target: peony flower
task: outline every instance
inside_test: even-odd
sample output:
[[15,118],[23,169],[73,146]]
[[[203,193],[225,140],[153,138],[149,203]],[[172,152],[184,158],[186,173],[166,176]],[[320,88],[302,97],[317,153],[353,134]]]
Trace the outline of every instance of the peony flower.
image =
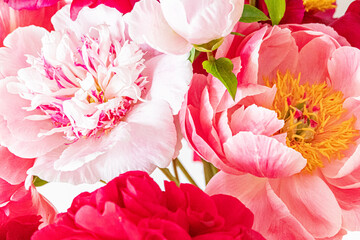
[[40,8],[36,10],[15,10],[17,5],[18,7],[20,3],[25,3],[25,1],[4,1],[0,0],[0,46],[3,46],[3,41],[7,35],[16,29],[16,28],[21,27],[32,25],[40,26],[49,30],[53,30],[50,20],[57,10],[64,6],[64,1],[59,1],[59,3],[55,5],[47,7]]
[[332,27],[341,35],[345,37],[351,44],[351,45],[355,47],[360,48],[360,1],[358,0],[357,0],[352,3],[351,3],[346,12],[345,15],[336,20],[332,23],[329,25]]
[[[349,46],[348,42],[329,27],[318,24],[269,27],[265,26],[243,38],[229,36],[217,52],[217,58],[225,56],[232,59],[239,83],[235,103],[224,87],[215,79],[210,76],[195,75],[180,114],[180,120],[183,133],[196,153],[222,170],[209,183],[205,191],[210,194],[221,193],[235,196],[255,213],[254,228],[268,239],[316,239],[341,237],[345,232],[343,229],[354,231],[360,230],[359,218],[360,214],[359,182],[360,178],[359,149],[360,124],[359,114],[360,84],[359,80],[360,68],[360,50]],[[235,30],[241,33],[255,25],[239,24]]]
[[214,40],[218,40],[228,35],[240,18],[243,10],[244,0],[238,0],[216,1],[200,0],[196,1],[184,0],[162,0],[160,3],[155,0],[142,0],[135,4],[133,12],[127,14],[126,20],[129,24],[129,33],[131,37],[139,43],[146,43],[159,51],[177,54],[183,54],[188,52],[192,49],[192,44],[200,45],[208,43]]
[[162,191],[146,172],[134,171],[125,173],[116,178],[103,187],[91,193],[85,192],[76,197],[67,212],[58,214],[55,223],[44,228],[34,234],[32,240],[51,239],[154,239],[183,240],[193,239],[197,240],[216,239],[228,240],[239,239],[264,239],[261,235],[251,229],[253,218],[252,214],[238,199],[224,195],[215,195],[210,197],[198,188],[190,184],[182,184],[178,187],[172,182],[165,182],[165,191]]
[[116,10],[102,5],[93,9],[85,8],[80,11],[78,18],[74,23],[70,18],[69,6],[64,7],[52,19],[55,31],[49,32],[42,28],[32,27],[17,29],[4,40],[5,48],[0,49],[0,72],[6,77],[0,81],[0,91],[3,99],[0,110],[2,145],[7,147],[13,154],[23,158],[36,158],[35,165],[27,172],[48,181],[65,181],[77,184],[85,182],[92,183],[101,180],[109,181],[120,173],[134,169],[139,169],[151,172],[158,166],[166,167],[176,153],[177,135],[173,114],[177,114],[192,75],[191,65],[186,56],[177,56],[161,54],[145,45],[139,46],[126,35],[121,13]]
[[[34,159],[22,159],[12,154],[5,147],[0,147],[0,161],[1,165],[0,172],[0,187],[1,191],[0,196],[0,239],[14,240],[17,239],[30,239],[30,237],[38,228],[42,221],[41,227],[53,222],[56,214],[56,211],[53,207],[44,197],[39,194],[33,184],[27,183],[28,186],[30,184],[29,188],[25,188],[25,180],[27,177],[26,171],[34,164]],[[27,179],[31,181],[31,177]]]
[[30,239],[33,234],[37,229],[38,231],[38,227],[40,224],[40,217],[35,215],[28,215],[19,217],[12,219],[6,219],[6,217],[4,213],[0,211],[0,238],[6,240],[25,240]]

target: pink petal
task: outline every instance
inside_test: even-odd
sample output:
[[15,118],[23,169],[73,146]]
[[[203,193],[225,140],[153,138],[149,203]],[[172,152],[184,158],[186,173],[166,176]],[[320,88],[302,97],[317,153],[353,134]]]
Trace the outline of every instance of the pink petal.
[[[308,43],[300,50],[299,55],[299,62],[297,72],[301,74],[301,82],[317,83],[322,82],[326,80],[328,74],[327,69],[328,60],[336,48],[335,44],[333,42],[329,37],[325,35],[312,40]],[[316,68],[312,67],[316,65]]]
[[[260,83],[263,82],[263,78],[265,77],[271,80],[275,77],[278,71],[284,73],[287,71],[294,72],[296,68],[297,62],[299,57],[298,54],[298,49],[296,45],[295,41],[291,35],[291,32],[287,29],[281,29],[276,26],[271,29],[269,34],[264,38],[259,51],[259,65],[258,80]],[[277,53],[281,52],[281,54]]]
[[360,50],[356,48],[350,47],[343,47],[334,51],[334,52],[328,62],[328,69],[330,77],[330,82],[333,87],[337,90],[343,92],[345,97],[358,96],[360,95]]
[[336,235],[341,228],[342,220],[341,210],[334,195],[328,186],[320,177],[315,174],[309,174],[305,173],[295,175],[288,178],[284,178],[279,180],[271,181],[270,182],[275,192],[286,205],[294,217],[296,217],[303,226],[316,238],[330,237]]
[[52,182],[67,182],[72,184],[76,184],[87,183],[93,184],[97,182],[101,179],[101,169],[98,169],[98,165],[94,165],[97,163],[97,159],[84,164],[76,170],[76,174],[72,171],[59,171],[54,168],[54,162],[58,160],[63,152],[66,148],[65,145],[37,158],[33,167],[28,170],[28,175],[34,175],[38,176],[42,179]]
[[236,110],[231,116],[231,121],[230,125],[234,136],[241,131],[249,131],[256,135],[262,135],[271,136],[279,130],[284,126],[284,121],[277,118],[277,113],[271,110],[261,107],[257,107],[259,106],[255,105],[251,105],[245,109],[242,107]]
[[4,180],[13,185],[19,184],[25,181],[25,180],[27,176],[26,172],[34,163],[34,159],[23,159],[16,156],[9,152],[7,148],[3,147],[0,147],[0,161],[1,165],[0,172],[0,178],[4,179]]
[[26,61],[27,57],[25,56],[28,55],[37,56],[41,51],[41,38],[47,34],[48,32],[43,28],[32,26],[28,26],[30,27],[18,28],[6,37],[4,41],[4,46],[7,48],[0,48],[0,76],[6,77],[7,76],[16,76],[19,69],[24,68],[30,66]]
[[43,196],[42,196],[33,185],[30,189],[32,198],[33,206],[38,209],[38,214],[42,216],[42,225],[40,225],[40,227],[45,226],[54,222],[57,211],[53,205]]
[[179,35],[173,31],[166,21],[161,10],[160,3],[155,0],[144,0],[135,4],[134,8],[131,12],[126,15],[125,20],[129,26],[129,31],[130,37],[138,43],[147,43],[153,48],[162,52],[174,54],[186,54],[191,50],[192,46],[183,38]]
[[227,140],[233,136],[232,129],[230,128],[228,116],[228,112],[229,111],[225,110],[220,115],[218,119],[217,126],[218,133],[221,144],[225,143]]
[[193,117],[189,109],[185,110],[186,111],[181,111],[181,115],[180,115],[182,131],[184,136],[187,140],[190,146],[196,153],[198,155],[205,160],[214,164],[217,168],[231,172],[239,172],[230,167],[225,165],[229,162],[225,159],[221,158],[222,153],[217,153],[214,149],[210,147],[208,143],[204,140],[199,132],[201,129],[197,127],[200,124],[195,124]]
[[148,94],[147,98],[152,99],[161,99],[167,101],[170,105],[173,111],[173,114],[177,114],[179,111],[185,95],[187,93],[192,76],[192,68],[191,64],[187,59],[186,55],[179,56],[169,55],[162,54],[151,59],[145,63],[146,67],[142,74],[142,75],[147,76],[151,83],[151,88]]
[[1,122],[2,124],[6,124],[6,126],[2,126],[1,135],[8,133],[4,142],[9,150],[17,156],[25,158],[34,158],[46,153],[57,147],[65,142],[65,140],[62,136],[62,134],[55,134],[43,137],[38,137],[38,134],[42,131],[47,131],[53,128],[52,122],[46,120],[40,121],[34,121],[25,119],[25,117],[34,114],[37,110],[28,112],[22,108],[25,107],[29,107],[30,103],[17,95],[9,93],[6,88],[9,83],[16,82],[16,78],[10,77],[0,81],[0,95],[8,101],[0,101],[0,114],[3,120]]
[[227,194],[237,198],[248,208],[254,213],[254,222],[253,229],[262,234],[265,238],[270,240],[289,239],[309,240],[313,239],[312,235],[308,232],[290,212],[287,207],[275,193],[266,178],[258,178],[249,174],[241,175],[231,175],[223,172],[220,172],[212,178],[208,184],[205,191],[210,195],[219,194]]
[[83,34],[87,34],[92,27],[104,24],[108,26],[110,30],[112,36],[119,40],[121,39],[125,39],[124,35],[125,27],[124,21],[121,13],[117,10],[113,8],[104,5],[100,5],[94,9],[90,9],[86,7],[80,11],[76,21],[72,21],[70,18],[70,6],[68,5],[61,9],[52,17],[51,21],[53,24],[56,31],[67,31],[70,29],[76,34],[79,39],[81,38]]
[[96,167],[101,171],[103,180],[108,181],[120,174],[130,170],[141,170],[150,173],[158,166],[163,168],[169,165],[174,154],[177,141],[177,135],[171,110],[167,102],[160,100],[152,100],[152,101],[141,103],[129,112],[126,121],[127,125],[115,127],[108,137],[114,142],[114,146],[98,158]]
[[240,132],[228,140],[224,145],[224,152],[229,162],[235,166],[237,170],[250,173],[256,176],[273,178],[290,176],[301,171],[305,167],[307,162],[300,153],[284,145],[273,138],[262,135],[255,135],[250,132]]

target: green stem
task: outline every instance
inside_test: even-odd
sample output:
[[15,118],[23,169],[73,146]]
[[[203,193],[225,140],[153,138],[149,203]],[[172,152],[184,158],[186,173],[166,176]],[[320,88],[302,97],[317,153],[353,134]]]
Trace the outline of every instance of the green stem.
[[251,5],[255,7],[256,7],[256,0],[250,0],[249,3]]
[[180,183],[179,182],[171,173],[169,170],[170,169],[164,168],[159,168],[167,178],[171,181],[175,182],[178,187]]
[[214,58],[213,52],[207,52],[207,56],[208,60],[213,62],[214,60],[215,62],[215,56]]
[[173,160],[173,170],[175,175],[175,179],[176,178],[178,182],[180,182],[178,173],[177,166],[178,159],[177,158]]
[[199,186],[196,183],[187,171],[178,158],[174,159],[177,161],[177,164],[180,169],[184,174],[187,179],[188,179],[190,183],[197,187]]

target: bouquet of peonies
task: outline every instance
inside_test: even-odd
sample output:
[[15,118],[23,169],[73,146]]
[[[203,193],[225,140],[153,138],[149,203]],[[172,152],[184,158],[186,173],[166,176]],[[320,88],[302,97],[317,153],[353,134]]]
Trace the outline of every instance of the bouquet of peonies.
[[[360,0],[353,1],[343,16],[334,19],[336,0],[40,0],[0,0],[0,239],[9,240],[85,239],[124,240],[295,240],[299,239],[318,240],[342,239],[348,231],[360,231]],[[49,182],[64,182],[74,184],[103,182],[107,184],[91,193],[83,192],[75,198],[67,212],[61,213],[36,189]],[[193,160],[202,162],[206,186],[203,192],[195,182],[178,157],[184,141],[194,152]],[[169,179],[161,189],[149,175],[157,168]],[[192,183],[181,183],[180,172]]]

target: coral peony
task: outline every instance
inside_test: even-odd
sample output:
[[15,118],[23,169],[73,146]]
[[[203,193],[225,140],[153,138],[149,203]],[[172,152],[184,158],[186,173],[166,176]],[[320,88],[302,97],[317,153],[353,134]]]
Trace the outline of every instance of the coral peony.
[[[64,6],[64,1],[60,1],[55,5],[47,7],[40,8],[36,10],[16,10],[10,7],[16,7],[13,1],[9,1],[8,0],[9,4],[6,3],[2,0],[0,2],[0,46],[3,46],[3,41],[7,35],[16,29],[16,28],[21,27],[32,25],[40,26],[48,30],[52,30],[53,28],[50,20],[57,10]],[[24,1],[19,1],[18,4]]]
[[196,1],[188,0],[162,0],[160,3],[155,0],[142,0],[135,4],[133,11],[127,15],[127,21],[129,24],[129,35],[140,43],[146,42],[152,47],[161,51],[176,54],[182,54],[190,51],[192,44],[200,45],[208,43],[214,40],[218,40],[228,35],[240,18],[243,10],[244,0],[236,0],[216,1],[200,0]]
[[[341,229],[360,230],[360,196],[359,191],[360,171],[359,162],[360,110],[359,106],[360,96],[360,50],[349,46],[348,42],[329,27],[319,24],[266,27],[265,26],[243,38],[229,36],[217,53],[217,57],[225,56],[232,59],[239,83],[235,103],[224,87],[210,76],[195,75],[184,104],[180,114],[180,118],[183,134],[196,152],[222,170],[210,182],[206,190],[209,194],[220,193],[229,194],[238,198],[255,214],[254,228],[269,239],[315,239],[340,237],[346,232]],[[240,33],[254,25],[239,24],[235,30]]]
[[32,240],[51,239],[141,239],[196,240],[217,239],[221,240],[264,239],[261,235],[251,229],[253,221],[253,215],[241,202],[231,196],[221,195],[208,196],[198,188],[189,184],[182,184],[178,187],[172,182],[165,182],[165,191],[162,191],[146,172],[134,171],[125,173],[116,178],[103,187],[91,193],[83,193],[76,197],[67,212],[58,215],[54,224],[48,226],[34,234]]
[[0,187],[1,191],[0,196],[0,239],[12,240],[29,239],[32,234],[37,230],[42,221],[42,226],[52,223],[56,214],[56,211],[48,201],[37,192],[34,186],[30,183],[30,189],[25,189],[25,180],[27,176],[26,172],[34,163],[34,159],[22,159],[12,154],[5,147],[0,147],[0,161],[1,165],[0,172]]
[[34,165],[28,173],[49,181],[65,181],[75,183],[93,183],[102,179],[108,181],[122,172],[139,169],[151,172],[158,166],[167,167],[175,153],[177,141],[177,134],[173,114],[177,114],[192,75],[192,69],[186,55],[177,56],[161,54],[145,45],[139,46],[127,36],[121,14],[115,9],[101,5],[93,9],[83,8],[75,22],[70,19],[69,6],[64,7],[52,19],[55,31],[49,32],[42,28],[32,27],[17,29],[4,40],[5,47],[0,50],[0,73],[7,78],[0,80],[0,91],[4,100],[0,105],[0,111],[2,144],[17,156],[25,158],[37,158]]

